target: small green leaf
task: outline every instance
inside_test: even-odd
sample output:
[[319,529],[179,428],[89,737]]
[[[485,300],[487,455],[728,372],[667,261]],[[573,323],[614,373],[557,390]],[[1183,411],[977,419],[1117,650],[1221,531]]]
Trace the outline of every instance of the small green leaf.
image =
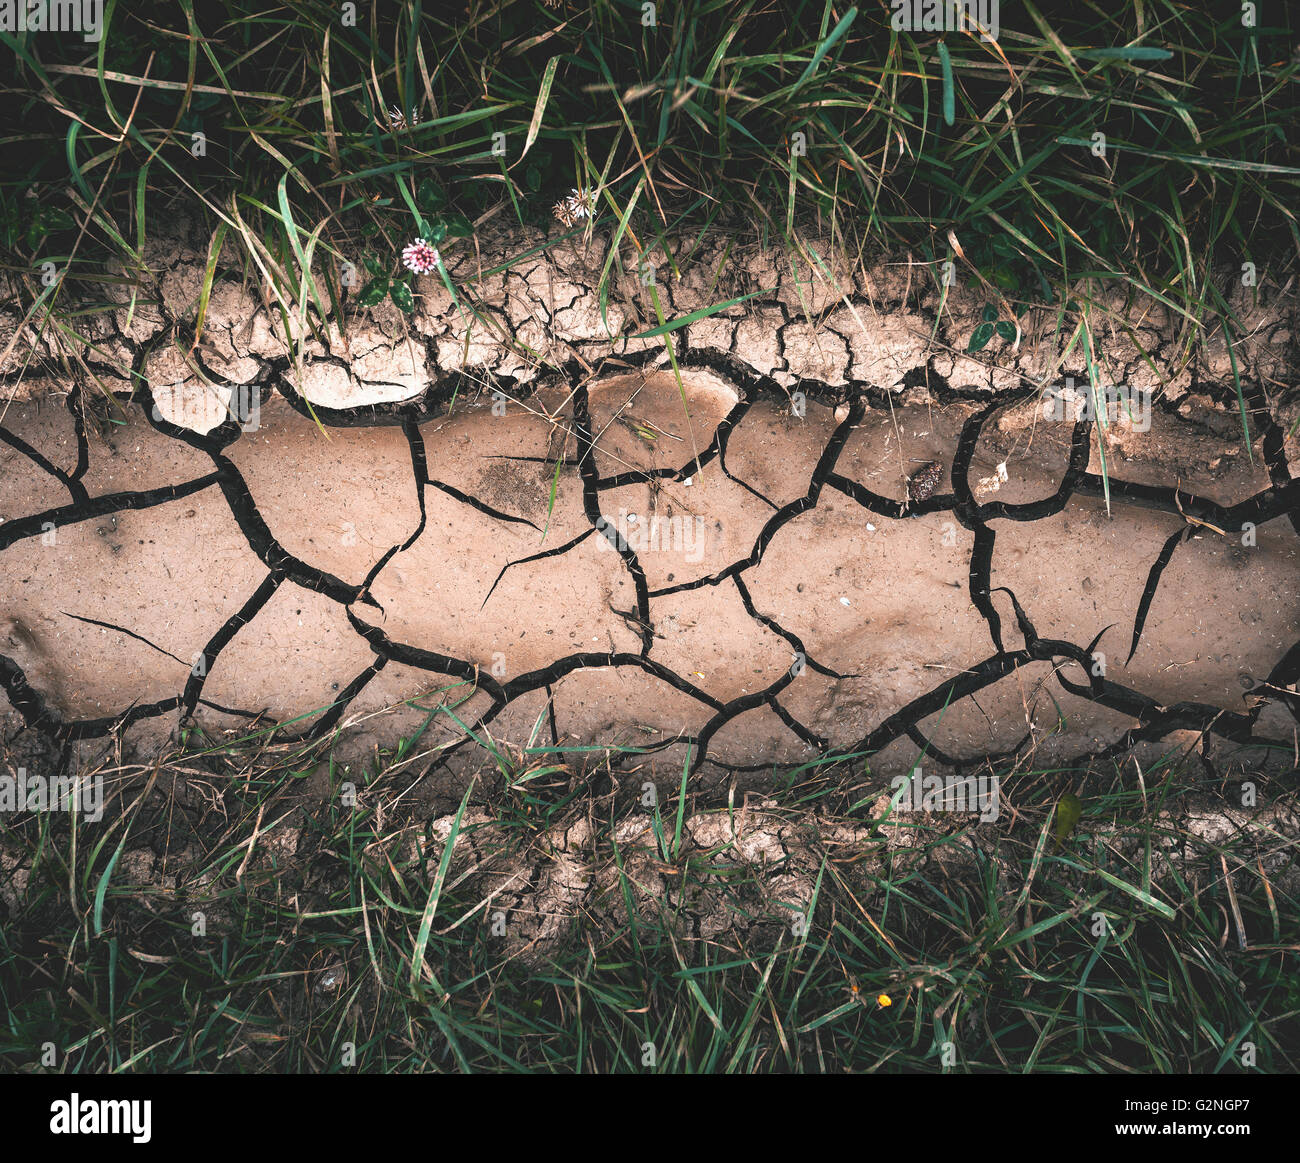
[[1006,321],[1001,321],[996,324],[996,333],[1003,339],[1009,342],[1014,341],[1016,334],[1016,328],[1014,324]]
[[432,246],[436,246],[440,244],[447,235],[448,231],[447,225],[442,221],[438,221],[433,224],[431,228],[425,236]]
[[473,226],[464,214],[457,212],[451,212],[444,217],[445,233],[447,237],[470,237],[473,233]]
[[414,309],[414,300],[410,286],[404,282],[393,282],[390,288],[391,299],[404,312],[408,314],[412,313]]
[[378,278],[385,274],[383,266],[377,258],[368,253],[363,256],[363,264],[370,275],[374,278]]
[[1014,272],[1005,268],[998,268],[991,274],[991,281],[1001,289],[1005,291],[1015,291],[1017,288],[1017,279]]
[[389,292],[389,280],[385,277],[380,277],[371,281],[362,291],[358,298],[359,305],[367,307],[377,305]]
[[992,305],[986,305],[982,313],[982,318],[984,322],[994,322],[998,317],[997,309]]
[[74,220],[67,212],[57,207],[42,206],[40,215],[47,228],[53,232],[70,229],[74,226]]
[[430,178],[425,177],[419,184],[417,191],[417,202],[421,210],[430,215],[435,215],[447,206],[447,197],[438,185]]
[[968,352],[978,352],[986,346],[994,335],[994,327],[992,323],[985,322],[978,325],[974,331],[968,345]]

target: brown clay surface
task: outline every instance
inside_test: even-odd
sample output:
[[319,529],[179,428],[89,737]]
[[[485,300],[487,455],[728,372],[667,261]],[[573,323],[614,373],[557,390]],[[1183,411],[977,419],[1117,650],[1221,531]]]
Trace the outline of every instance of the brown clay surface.
[[[71,738],[102,735],[125,723],[193,716],[227,728],[259,715],[319,733],[353,722],[391,733],[417,729],[429,716],[411,707],[377,727],[367,717],[407,700],[458,701],[460,721],[514,742],[649,749],[655,761],[751,767],[866,751],[887,767],[1025,750],[1066,758],[1186,730],[1290,744],[1300,672],[1299,496],[1266,410],[1253,414],[1262,437],[1249,460],[1209,419],[1156,411],[1150,433],[1108,436],[1109,513],[1091,424],[1045,420],[1034,396],[904,405],[854,385],[836,393],[820,384],[796,408],[776,386],[697,364],[682,375],[650,367],[546,383],[513,396],[461,392],[455,402],[309,414],[295,393],[266,392],[255,431],[228,422],[198,435],[153,414],[147,393],[86,409],[78,398],[10,404],[0,450],[0,699],[9,720]],[[455,742],[461,729],[443,714],[424,741]]]

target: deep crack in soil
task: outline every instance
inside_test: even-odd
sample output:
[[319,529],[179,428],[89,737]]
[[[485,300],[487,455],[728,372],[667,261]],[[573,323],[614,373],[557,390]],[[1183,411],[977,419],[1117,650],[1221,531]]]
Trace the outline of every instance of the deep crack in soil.
[[1104,481],[1092,421],[1051,422],[1029,388],[977,399],[942,390],[930,405],[906,404],[867,383],[798,382],[799,395],[729,355],[686,353],[681,384],[645,354],[523,385],[449,377],[407,402],[338,410],[304,402],[280,370],[257,390],[256,425],[230,418],[202,433],[177,426],[144,388],[91,407],[81,394],[10,405],[0,431],[0,677],[13,721],[67,744],[132,727],[141,743],[156,743],[191,716],[220,731],[269,718],[316,739],[352,723],[367,737],[396,737],[424,712],[375,721],[378,711],[421,697],[456,708],[426,727],[424,741],[445,763],[468,739],[461,725],[521,744],[633,748],[666,765],[754,771],[825,755],[869,755],[880,770],[1026,753],[1054,760],[1111,752],[1188,731],[1290,753],[1300,709],[1300,595],[1295,584],[1300,481],[1291,478],[1283,432],[1260,393],[1247,396],[1255,456],[1215,431],[1214,417],[1157,407],[1140,441],[1115,419]]

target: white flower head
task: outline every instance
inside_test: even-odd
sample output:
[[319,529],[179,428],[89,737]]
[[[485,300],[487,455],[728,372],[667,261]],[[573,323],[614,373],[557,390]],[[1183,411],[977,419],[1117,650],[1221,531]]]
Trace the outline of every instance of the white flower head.
[[409,116],[398,107],[394,105],[389,108],[388,115],[391,128],[395,131],[401,131],[418,125],[420,121],[418,110],[413,106],[409,112]]
[[593,208],[590,191],[583,189],[572,189],[568,195],[555,204],[552,214],[567,227],[572,227],[582,220],[592,216]]
[[422,274],[432,271],[440,260],[439,252],[423,238],[417,238],[402,251],[402,262],[405,267],[415,273]]

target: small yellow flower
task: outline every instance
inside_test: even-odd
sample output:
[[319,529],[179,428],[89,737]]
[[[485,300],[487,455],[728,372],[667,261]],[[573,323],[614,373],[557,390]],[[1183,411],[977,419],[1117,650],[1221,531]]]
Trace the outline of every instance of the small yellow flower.
[[892,999],[888,994],[882,993],[876,999],[879,1006],[883,1008],[892,1006]]

